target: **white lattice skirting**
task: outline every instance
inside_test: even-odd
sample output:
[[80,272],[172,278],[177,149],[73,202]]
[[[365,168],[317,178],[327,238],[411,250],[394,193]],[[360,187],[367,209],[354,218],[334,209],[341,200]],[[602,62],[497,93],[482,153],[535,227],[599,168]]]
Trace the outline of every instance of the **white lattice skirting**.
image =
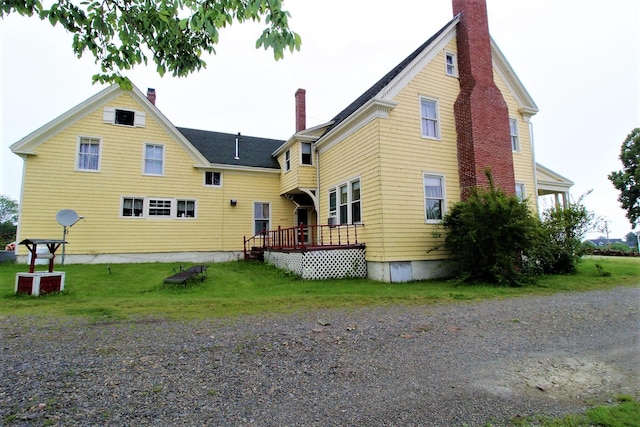
[[314,250],[299,252],[265,251],[265,261],[281,269],[293,272],[304,279],[313,280],[336,278],[356,277],[367,278],[367,265],[365,259],[365,248],[359,248]]

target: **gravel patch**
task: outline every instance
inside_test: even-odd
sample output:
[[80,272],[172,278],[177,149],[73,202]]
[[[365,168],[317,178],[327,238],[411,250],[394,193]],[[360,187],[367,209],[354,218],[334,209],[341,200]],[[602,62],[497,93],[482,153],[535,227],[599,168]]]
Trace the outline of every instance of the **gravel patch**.
[[0,317],[0,425],[16,425],[247,426],[463,426],[504,425],[513,417],[541,414],[555,415],[580,411],[624,393],[640,398],[640,288],[618,288],[613,290],[416,307],[399,306],[258,316],[200,321],[173,321],[154,319],[96,322],[84,319],[56,319],[21,317]]

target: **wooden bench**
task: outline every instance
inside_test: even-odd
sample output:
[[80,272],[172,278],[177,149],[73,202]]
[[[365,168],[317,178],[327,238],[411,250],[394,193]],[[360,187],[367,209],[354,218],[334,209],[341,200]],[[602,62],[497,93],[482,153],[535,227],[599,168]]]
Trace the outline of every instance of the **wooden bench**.
[[180,268],[180,272],[164,279],[164,284],[181,284],[186,286],[187,282],[191,279],[199,279],[203,282],[207,276],[207,267],[204,265],[196,265],[184,270],[182,266]]

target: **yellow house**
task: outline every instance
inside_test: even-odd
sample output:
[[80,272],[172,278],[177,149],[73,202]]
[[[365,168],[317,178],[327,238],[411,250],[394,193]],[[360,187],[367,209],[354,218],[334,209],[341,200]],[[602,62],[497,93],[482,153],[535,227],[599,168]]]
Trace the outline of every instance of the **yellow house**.
[[[455,17],[341,112],[324,124],[306,129],[304,89],[296,93],[296,133],[285,141],[175,127],[154,105],[155,93],[109,87],[10,147],[25,160],[18,238],[55,237],[63,230],[54,219],[60,209],[73,209],[85,218],[69,230],[66,262],[217,261],[246,258],[248,247],[258,246],[270,262],[296,271],[305,277],[328,277],[352,274],[390,282],[425,279],[447,275],[447,254],[435,249],[442,241],[439,224],[450,206],[465,197],[470,187],[487,184],[483,172],[489,166],[499,187],[526,200],[537,211],[537,194],[567,194],[572,182],[535,163],[530,119],[539,110],[488,33],[485,1],[453,0]],[[324,268],[324,272],[316,275],[307,273]]]

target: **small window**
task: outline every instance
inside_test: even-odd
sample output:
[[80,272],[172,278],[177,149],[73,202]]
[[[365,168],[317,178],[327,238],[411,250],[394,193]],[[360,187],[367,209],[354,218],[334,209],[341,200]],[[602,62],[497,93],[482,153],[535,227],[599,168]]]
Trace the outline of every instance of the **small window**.
[[171,217],[171,200],[157,199],[150,199],[149,202],[148,215],[152,217]]
[[524,201],[526,197],[525,190],[525,185],[522,183],[516,183],[515,186],[515,194],[517,198],[521,201]]
[[289,171],[291,167],[290,154],[290,150],[287,150],[285,153],[285,171]]
[[457,62],[455,53],[447,52],[445,54],[445,59],[446,75],[456,77],[458,76],[457,69]]
[[444,179],[442,176],[432,175],[427,175],[425,174],[423,178],[424,182],[425,212],[425,216],[426,222],[435,222],[443,220],[444,208]]
[[177,200],[177,211],[176,213],[178,218],[195,218],[195,214],[196,202],[193,200]]
[[144,165],[144,174],[155,175],[163,175],[164,147],[164,146],[156,144],[145,144]]
[[100,165],[100,138],[79,137],[77,161],[77,170],[84,171],[99,171]]
[[114,123],[119,125],[134,126],[135,124],[135,111],[128,110],[116,109],[115,112],[115,119]]
[[143,217],[143,211],[144,199],[140,198],[123,198],[122,211],[122,216],[127,217]]
[[516,152],[520,150],[519,142],[518,129],[518,121],[515,119],[510,119],[510,129],[511,139],[512,149],[515,153]]
[[312,165],[312,145],[313,144],[305,142],[301,144],[301,163],[304,165]]
[[258,234],[269,230],[270,222],[270,203],[266,202],[254,202],[254,233]]
[[438,106],[437,101],[424,98],[421,98],[421,107],[422,137],[428,138],[439,139]]
[[204,185],[207,186],[219,187],[222,185],[221,182],[221,172],[207,171],[206,171],[204,175]]

